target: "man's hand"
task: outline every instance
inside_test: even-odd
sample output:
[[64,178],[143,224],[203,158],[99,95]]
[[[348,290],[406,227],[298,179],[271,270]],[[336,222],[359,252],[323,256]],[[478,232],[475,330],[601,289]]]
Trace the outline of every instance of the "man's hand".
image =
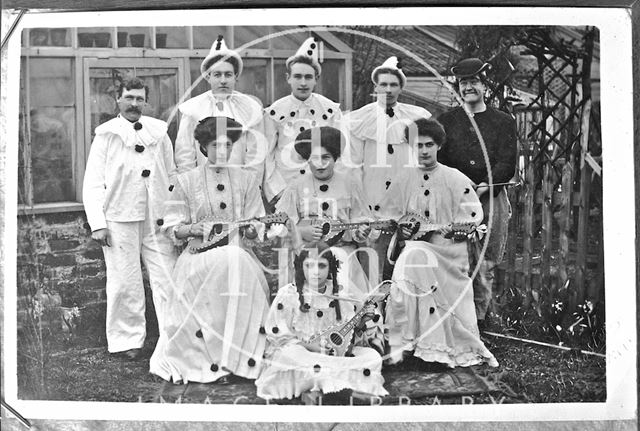
[[92,239],[98,242],[101,246],[105,246],[110,247],[111,245],[111,236],[109,230],[106,228],[102,228],[104,229],[99,229],[93,232],[92,233]]
[[481,182],[481,183],[477,185],[474,187],[477,195],[478,197],[479,198],[490,189],[487,182]]
[[302,238],[306,242],[315,242],[319,241],[322,237],[322,227],[318,225],[310,225],[306,226],[298,226],[298,230]]

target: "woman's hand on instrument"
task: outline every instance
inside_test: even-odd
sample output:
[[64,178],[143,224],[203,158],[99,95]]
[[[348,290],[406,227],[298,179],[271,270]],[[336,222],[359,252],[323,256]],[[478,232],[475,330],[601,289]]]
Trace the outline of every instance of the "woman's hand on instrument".
[[315,242],[319,241],[322,237],[322,227],[318,225],[310,225],[306,226],[298,226],[298,230],[302,238],[306,242]]

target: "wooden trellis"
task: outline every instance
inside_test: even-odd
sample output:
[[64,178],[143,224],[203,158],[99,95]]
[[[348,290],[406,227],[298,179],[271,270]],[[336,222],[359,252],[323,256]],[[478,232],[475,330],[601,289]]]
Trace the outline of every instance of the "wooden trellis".
[[[538,90],[537,95],[529,105],[515,111],[518,123],[521,164],[518,176],[523,186],[522,191],[510,190],[510,199],[522,210],[522,216],[511,219],[510,231],[512,238],[507,247],[505,286],[516,286],[516,259],[517,245],[513,238],[519,231],[522,235],[521,283],[525,294],[525,306],[529,306],[532,301],[539,304],[540,294],[553,298],[558,289],[570,288],[568,308],[573,309],[587,298],[597,301],[599,294],[592,285],[585,286],[590,185],[592,171],[589,163],[585,163],[588,153],[589,128],[591,111],[591,63],[595,33],[595,29],[587,29],[581,42],[560,40],[550,28],[539,28],[528,32],[526,40],[521,42],[528,49],[524,54],[533,55],[537,59],[538,69],[529,82],[530,87],[536,82]],[[570,249],[571,242],[575,244],[575,272],[572,277],[569,270],[574,259]],[[539,277],[534,275],[533,267],[539,257]],[[571,233],[577,223],[577,234],[573,242]],[[541,220],[536,220],[536,214],[541,214]],[[539,239],[537,234],[541,225]]]

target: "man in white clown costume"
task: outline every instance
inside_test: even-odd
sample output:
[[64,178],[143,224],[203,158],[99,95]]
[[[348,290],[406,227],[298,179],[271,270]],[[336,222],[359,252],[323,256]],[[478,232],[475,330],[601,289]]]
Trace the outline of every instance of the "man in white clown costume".
[[148,97],[148,89],[142,80],[134,78],[121,83],[118,96],[119,115],[96,128],[87,163],[83,186],[83,201],[92,236],[103,248],[107,276],[106,287],[107,303],[106,330],[108,351],[131,360],[140,359],[145,338],[145,297],[140,259],[141,255],[148,274],[159,325],[162,329],[166,295],[172,287],[171,273],[176,260],[175,250],[172,241],[161,232],[165,203],[169,197],[175,170],[172,145],[167,133],[167,123],[141,114]]
[[243,68],[242,58],[237,52],[228,48],[222,36],[218,36],[200,67],[201,72],[210,84],[211,90],[190,99],[179,105],[181,116],[175,147],[175,159],[179,174],[206,163],[206,159],[199,151],[199,146],[194,137],[194,131],[198,122],[208,117],[225,117],[232,118],[243,126],[243,135],[233,147],[229,161],[231,165],[243,166],[254,173],[259,180],[263,175],[266,144],[264,137],[262,106],[257,98],[235,91],[235,86]]
[[337,128],[341,118],[341,112],[339,104],[319,94],[315,93],[314,89],[321,74],[321,66],[318,59],[319,45],[314,37],[306,39],[295,54],[287,59],[285,64],[287,69],[286,78],[291,88],[291,94],[276,101],[265,110],[265,135],[269,144],[265,166],[265,175],[263,189],[267,201],[275,203],[282,193],[286,186],[307,170],[306,163],[294,149],[294,142],[297,135],[306,129],[324,126],[331,126]]
[[[365,200],[375,217],[379,216],[381,209],[380,204],[385,198],[397,175],[412,163],[411,147],[405,137],[404,131],[407,125],[420,118],[428,118],[432,116],[425,108],[398,102],[399,97],[406,83],[406,77],[401,69],[397,57],[393,56],[374,69],[371,75],[377,100],[351,113],[345,120],[345,126],[350,130],[350,142],[343,161],[346,166],[353,168],[357,176],[362,178]],[[378,274],[381,274],[387,247],[390,239],[390,234],[383,233],[375,246],[378,256]],[[363,262],[363,266],[367,267],[371,263]]]

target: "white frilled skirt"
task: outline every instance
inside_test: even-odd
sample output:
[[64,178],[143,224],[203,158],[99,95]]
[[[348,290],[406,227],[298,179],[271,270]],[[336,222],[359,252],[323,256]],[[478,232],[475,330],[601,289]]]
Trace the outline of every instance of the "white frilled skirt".
[[160,337],[150,362],[150,371],[166,380],[189,382],[212,382],[229,373],[251,379],[257,378],[262,365],[266,339],[262,326],[269,310],[268,297],[268,286],[262,271],[246,251],[236,246],[229,245],[193,255],[186,249],[178,259],[173,274],[176,288],[169,298],[164,328],[160,328]]
[[396,263],[392,277],[394,281],[387,307],[386,323],[389,331],[389,343],[392,362],[402,361],[402,350],[414,350],[414,355],[428,362],[439,362],[452,367],[473,365],[485,362],[491,366],[498,366],[496,359],[484,345],[479,336],[473,297],[472,281],[467,275],[469,266],[468,262],[467,245],[464,241],[456,243],[434,235],[435,244],[419,241],[408,241]]
[[383,387],[384,379],[381,374],[382,359],[376,351],[370,348],[354,346],[352,352],[354,357],[335,357],[309,351],[302,345],[292,343],[284,346],[276,351],[270,359],[265,360],[265,368],[256,382],[258,396],[264,399],[288,399],[300,396],[303,392],[312,390],[327,393],[337,392],[344,389],[348,389],[372,395],[383,396],[389,394]]

